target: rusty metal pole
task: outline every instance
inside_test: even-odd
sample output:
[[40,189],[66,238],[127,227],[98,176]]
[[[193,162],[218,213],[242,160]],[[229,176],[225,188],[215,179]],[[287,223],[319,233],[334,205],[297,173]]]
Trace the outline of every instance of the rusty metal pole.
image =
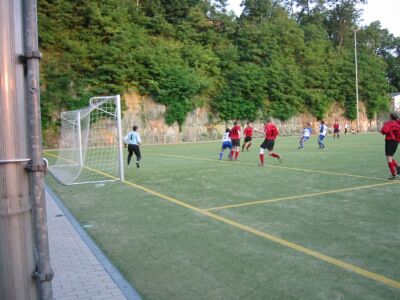
[[35,277],[39,285],[39,295],[40,299],[45,300],[53,299],[52,286],[53,272],[51,268],[50,260],[48,234],[45,197],[44,180],[44,174],[46,167],[43,160],[40,101],[39,70],[39,63],[41,56],[38,45],[37,6],[37,0],[24,0],[24,32],[25,50],[24,57],[26,64],[26,82],[28,129],[28,137],[29,153],[31,160],[27,168],[30,173],[30,188],[34,220],[35,243],[37,256]]
[[32,224],[32,215],[29,191],[29,175],[24,168],[29,160],[27,140],[27,133],[24,69],[23,65],[19,60],[19,55],[24,54],[23,33],[22,0],[1,0],[0,5],[0,148],[0,299],[38,299],[38,291],[36,283],[32,275],[36,268],[34,253],[34,234]]

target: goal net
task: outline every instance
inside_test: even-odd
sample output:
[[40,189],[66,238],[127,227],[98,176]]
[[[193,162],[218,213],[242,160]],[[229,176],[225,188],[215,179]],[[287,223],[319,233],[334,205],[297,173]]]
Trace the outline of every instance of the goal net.
[[56,163],[48,168],[55,178],[63,184],[67,185],[85,183],[92,183],[119,180],[124,181],[122,149],[121,122],[121,116],[120,95],[115,96],[99,97],[91,98],[88,107],[81,109],[72,111],[68,111],[61,113],[61,134],[59,144],[59,148]]

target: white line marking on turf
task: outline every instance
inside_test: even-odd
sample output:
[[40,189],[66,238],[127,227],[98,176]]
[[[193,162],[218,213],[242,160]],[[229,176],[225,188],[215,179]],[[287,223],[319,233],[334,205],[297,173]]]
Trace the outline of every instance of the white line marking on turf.
[[317,196],[330,194],[350,191],[354,190],[370,188],[383,186],[390,185],[399,184],[400,182],[391,181],[393,182],[380,183],[378,184],[359,186],[332,190],[323,192],[313,193],[301,195],[291,196],[278,198],[266,200],[262,200],[242,203],[215,207],[206,209],[207,211],[224,210],[222,209],[236,208],[238,207],[254,205],[270,203],[287,200],[296,200],[304,198]]
[[[265,165],[265,167],[293,170],[297,171],[314,173],[330,175],[335,175],[351,177],[360,178],[370,179],[382,181],[387,181],[387,179],[359,175],[334,172],[314,170],[291,167],[271,165]],[[188,159],[193,160],[201,160],[206,161],[217,162],[217,160],[207,158],[197,157],[184,156],[180,155],[176,155],[160,153],[154,153],[152,154],[148,154],[148,156],[159,156],[172,157]],[[231,161],[222,161],[222,163],[232,165],[239,164],[244,165],[248,165],[257,166],[257,164],[252,163],[248,163],[237,161],[236,160],[233,164]]]

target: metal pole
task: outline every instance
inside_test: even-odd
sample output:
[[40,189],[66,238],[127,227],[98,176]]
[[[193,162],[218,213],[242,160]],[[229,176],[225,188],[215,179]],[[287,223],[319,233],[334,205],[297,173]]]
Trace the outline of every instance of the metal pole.
[[24,169],[30,159],[27,152],[26,119],[24,70],[23,65],[18,59],[18,55],[23,54],[23,33],[22,0],[1,0],[0,5],[0,270],[0,299],[37,299],[37,289],[35,280],[31,277],[35,269],[35,263],[31,205],[29,195],[29,175]]
[[78,139],[79,155],[79,159],[80,167],[83,167],[83,157],[82,140],[81,122],[81,114],[79,110],[77,113],[76,125],[77,123]]
[[118,145],[119,167],[120,181],[124,181],[124,172],[123,157],[122,140],[122,136],[121,117],[121,106],[120,95],[117,95],[116,116],[117,120],[118,140],[117,139]]
[[356,28],[354,28],[354,44],[355,62],[355,77],[356,95],[356,110],[357,128],[357,132],[361,131],[360,130],[359,125],[359,102],[358,83],[358,70],[357,51],[357,39],[356,37],[358,29]]
[[40,108],[39,66],[40,54],[38,46],[37,17],[37,4],[36,0],[24,0],[24,27],[26,71],[28,127],[28,133],[29,151],[31,159],[31,163],[28,167],[30,174],[31,199],[34,218],[35,238],[35,242],[37,256],[35,277],[39,286],[39,298],[45,300],[53,299],[52,286],[51,281],[53,277],[53,272],[50,265],[50,260],[46,211],[44,184],[44,165],[42,149],[41,115]]

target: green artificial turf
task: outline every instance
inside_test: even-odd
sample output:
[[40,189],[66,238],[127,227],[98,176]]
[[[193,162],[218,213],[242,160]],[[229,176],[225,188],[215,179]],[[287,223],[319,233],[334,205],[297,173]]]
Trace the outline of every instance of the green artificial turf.
[[[167,145],[142,145],[143,158],[139,169],[133,164],[125,169],[125,183],[116,182],[99,185],[92,184],[65,186],[58,184],[51,176],[47,176],[47,183],[81,223],[92,224],[86,230],[144,299],[400,299],[400,178],[393,183],[386,179],[389,175],[384,153],[383,137],[377,134],[343,135],[338,141],[328,135],[325,150],[317,150],[316,136],[307,142],[304,150],[297,150],[298,139],[293,137],[278,138],[275,149],[283,158],[283,163],[266,156],[266,167],[257,167],[260,140],[255,140],[249,152],[240,153],[238,161],[218,161],[220,142]],[[334,262],[325,262],[324,257],[332,258]]]

